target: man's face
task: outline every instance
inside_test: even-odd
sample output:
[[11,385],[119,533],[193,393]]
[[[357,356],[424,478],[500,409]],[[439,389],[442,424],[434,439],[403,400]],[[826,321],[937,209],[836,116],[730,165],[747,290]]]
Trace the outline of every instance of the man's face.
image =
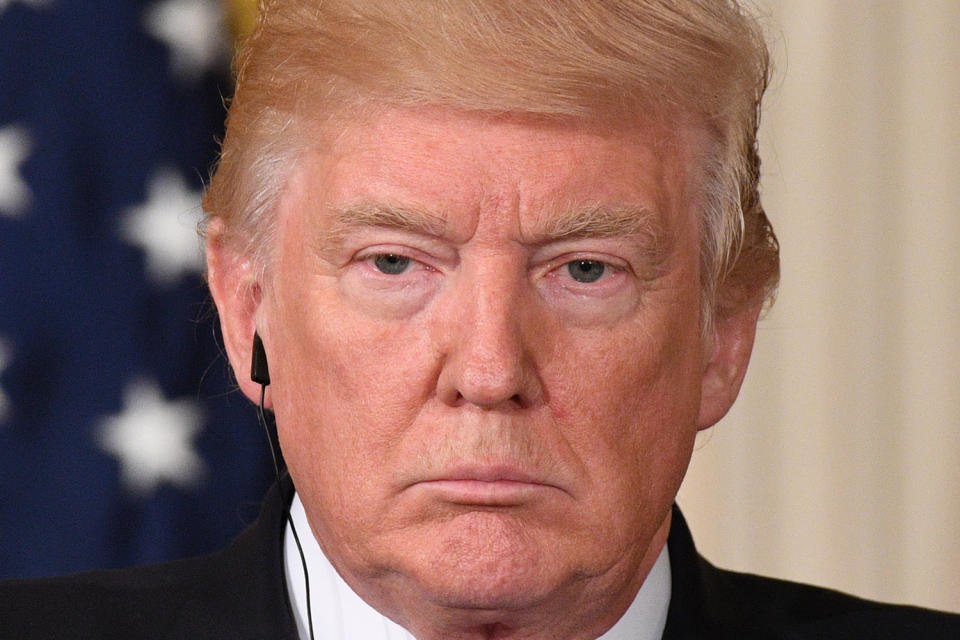
[[375,584],[447,607],[520,610],[570,590],[634,592],[664,542],[670,507],[686,467],[698,426],[706,426],[701,411],[702,384],[711,354],[700,333],[697,223],[682,134],[669,139],[653,129],[595,127],[426,109],[388,111],[372,121],[340,131],[326,150],[301,160],[279,206],[274,256],[252,319],[264,340],[272,374],[270,392],[284,454],[314,533],[335,566],[362,595],[377,599]]

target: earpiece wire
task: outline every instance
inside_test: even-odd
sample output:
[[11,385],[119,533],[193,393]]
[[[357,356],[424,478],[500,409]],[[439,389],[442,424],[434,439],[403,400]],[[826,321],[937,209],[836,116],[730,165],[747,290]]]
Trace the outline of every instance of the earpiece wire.
[[[286,515],[287,521],[290,526],[298,551],[303,569],[309,634],[310,640],[315,640],[313,626],[309,576],[305,556],[295,524],[288,508]],[[265,432],[278,485],[280,484],[280,471],[276,449],[267,424],[264,407],[266,384],[261,384],[260,401],[258,407],[258,419]]]

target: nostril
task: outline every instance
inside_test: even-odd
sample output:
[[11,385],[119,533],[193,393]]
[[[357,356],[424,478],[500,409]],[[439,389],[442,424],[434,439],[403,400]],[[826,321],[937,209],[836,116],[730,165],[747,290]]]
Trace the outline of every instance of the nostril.
[[456,407],[471,404],[487,409],[503,409],[507,407],[518,408],[526,407],[527,403],[522,393],[513,394],[507,399],[496,402],[489,398],[482,398],[478,396],[472,396],[468,399],[462,392],[458,391],[452,395],[452,399],[448,402],[449,406]]

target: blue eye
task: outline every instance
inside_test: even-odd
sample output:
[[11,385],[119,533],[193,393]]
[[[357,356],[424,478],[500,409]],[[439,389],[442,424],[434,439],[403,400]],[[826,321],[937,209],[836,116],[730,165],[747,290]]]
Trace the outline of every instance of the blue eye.
[[373,262],[378,270],[385,274],[392,275],[400,274],[407,270],[410,264],[410,258],[404,256],[393,254],[380,254],[375,257]]
[[600,261],[588,260],[578,260],[567,263],[567,268],[570,275],[574,280],[583,283],[593,283],[600,279],[604,274],[606,270],[606,264]]

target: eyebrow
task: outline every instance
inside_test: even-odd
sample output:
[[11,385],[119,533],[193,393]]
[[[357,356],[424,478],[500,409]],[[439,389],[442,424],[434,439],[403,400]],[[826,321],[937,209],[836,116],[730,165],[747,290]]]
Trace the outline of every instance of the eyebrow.
[[419,209],[382,203],[361,202],[338,206],[332,206],[331,211],[334,222],[328,233],[328,239],[335,241],[354,228],[363,227],[385,227],[435,237],[442,237],[447,229],[447,223],[444,218]]
[[[625,238],[637,244],[654,259],[665,255],[669,250],[668,235],[660,217],[647,207],[636,204],[582,204],[544,207],[543,211],[561,211],[555,215],[543,215],[522,233],[525,243],[545,245],[556,241],[595,238]],[[418,208],[375,202],[360,202],[330,206],[334,223],[325,235],[325,243],[337,242],[353,229],[367,227],[389,228],[437,238],[443,237],[449,228],[446,218]]]
[[645,206],[632,204],[616,205],[590,204],[562,208],[560,214],[542,222],[538,221],[528,234],[534,242],[544,242],[588,238],[633,238],[641,240],[662,242],[666,235],[660,217]]

